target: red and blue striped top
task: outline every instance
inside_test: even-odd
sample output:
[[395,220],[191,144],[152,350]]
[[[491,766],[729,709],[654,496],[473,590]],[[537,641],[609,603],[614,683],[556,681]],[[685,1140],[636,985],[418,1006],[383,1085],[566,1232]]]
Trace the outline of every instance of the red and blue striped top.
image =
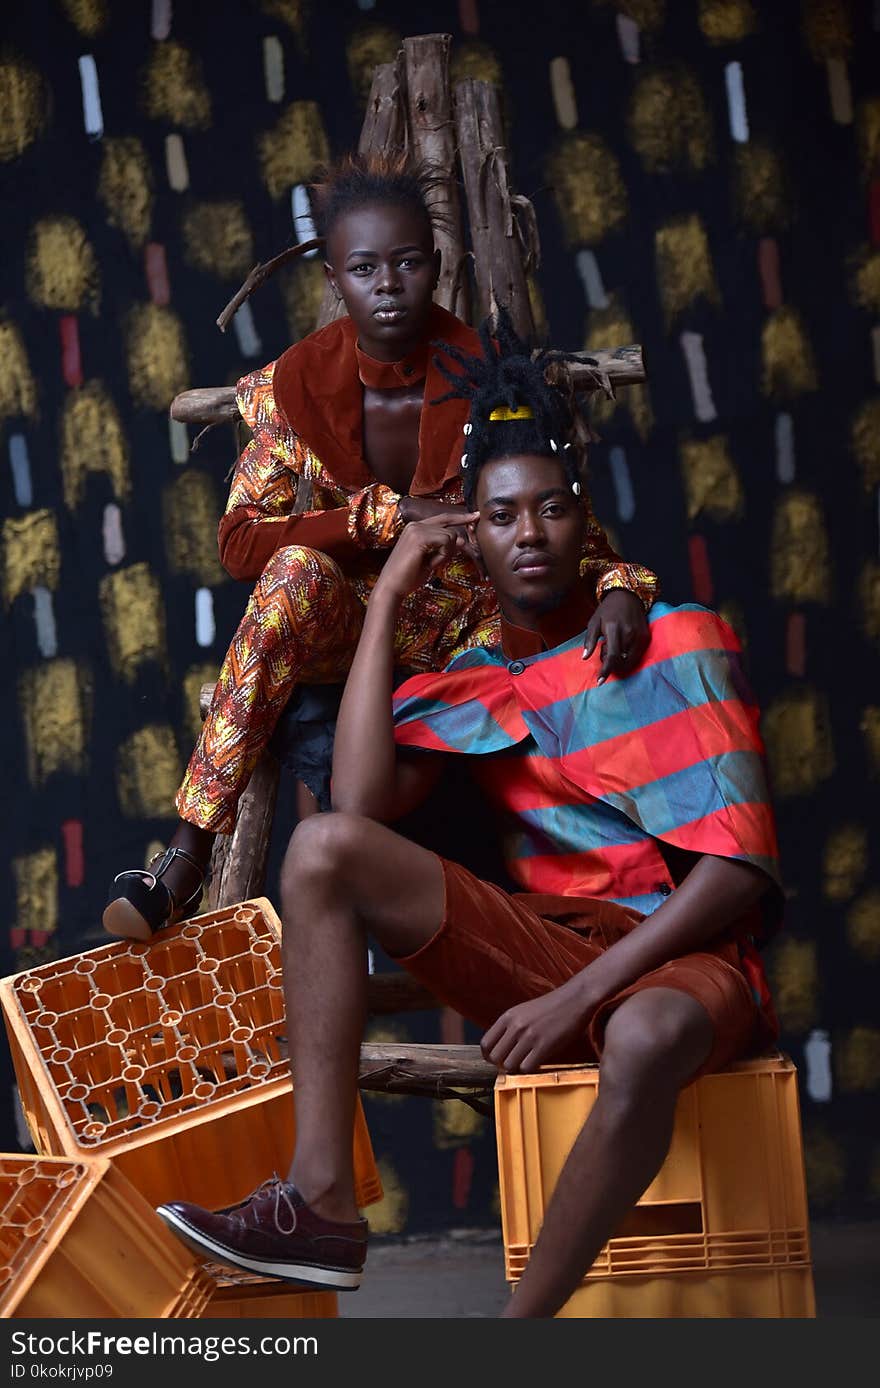
[[767,874],[763,934],[779,922],[781,900],[775,822],[768,791],[758,709],[742,672],[740,643],[733,631],[714,613],[700,606],[656,603],[649,614],[651,641],[643,660],[631,674],[596,685],[600,660],[582,661],[582,635],[526,659],[510,660],[499,647],[463,652],[443,672],[413,676],[395,692],[395,739],[402,746],[475,756],[474,773],[501,815],[509,874],[528,893],[611,900],[650,915],[675,886],[660,845],[749,862]]

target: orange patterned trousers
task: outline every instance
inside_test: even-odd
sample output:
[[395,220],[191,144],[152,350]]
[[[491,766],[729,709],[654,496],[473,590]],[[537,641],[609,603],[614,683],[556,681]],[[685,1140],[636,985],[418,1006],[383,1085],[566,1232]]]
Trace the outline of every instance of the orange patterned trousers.
[[[264,569],[226,655],[200,737],[175,800],[181,819],[215,833],[230,833],[234,826],[238,801],[297,683],[337,682],[344,679],[354,655],[369,597],[380,569],[355,577],[346,576],[335,561],[318,551],[296,546],[279,549]],[[425,584],[402,603],[396,631],[395,654],[397,664],[413,671],[441,669],[461,650],[499,640],[497,603],[493,588],[480,579],[470,561],[456,556],[437,576],[440,585]]]

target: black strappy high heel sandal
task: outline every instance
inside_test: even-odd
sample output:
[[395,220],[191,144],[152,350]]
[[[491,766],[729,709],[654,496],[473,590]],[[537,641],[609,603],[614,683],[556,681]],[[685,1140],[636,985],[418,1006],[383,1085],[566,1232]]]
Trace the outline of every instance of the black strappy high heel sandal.
[[[104,930],[113,937],[146,942],[160,929],[183,919],[200,900],[204,886],[206,873],[196,859],[184,849],[171,846],[159,857],[152,860],[148,869],[127,870],[115,876],[110,898],[102,916]],[[183,903],[178,903],[174,893],[160,878],[176,857],[181,857],[198,870],[201,879],[195,891]]]

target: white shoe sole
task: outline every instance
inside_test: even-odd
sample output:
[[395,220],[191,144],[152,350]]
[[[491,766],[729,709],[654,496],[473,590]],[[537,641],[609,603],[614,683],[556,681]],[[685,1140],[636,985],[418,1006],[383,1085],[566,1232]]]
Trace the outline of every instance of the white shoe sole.
[[231,1250],[191,1226],[173,1211],[161,1206],[155,1211],[173,1232],[195,1251],[211,1260],[253,1273],[289,1282],[339,1291],[356,1290],[360,1285],[362,1273],[295,1263],[273,1262],[247,1257]]

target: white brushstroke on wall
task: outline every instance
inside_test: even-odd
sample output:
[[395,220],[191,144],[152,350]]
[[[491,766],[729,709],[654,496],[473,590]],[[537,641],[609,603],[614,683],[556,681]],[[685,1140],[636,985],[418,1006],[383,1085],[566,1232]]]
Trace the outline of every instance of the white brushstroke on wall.
[[695,417],[701,422],[709,422],[718,417],[708,377],[708,369],[702,334],[687,331],[680,334],[680,344],[685,360],[693,401]]
[[81,55],[78,61],[82,92],[83,113],[85,130],[91,139],[99,139],[103,133],[103,117],[97,69],[95,61],[91,54]]

